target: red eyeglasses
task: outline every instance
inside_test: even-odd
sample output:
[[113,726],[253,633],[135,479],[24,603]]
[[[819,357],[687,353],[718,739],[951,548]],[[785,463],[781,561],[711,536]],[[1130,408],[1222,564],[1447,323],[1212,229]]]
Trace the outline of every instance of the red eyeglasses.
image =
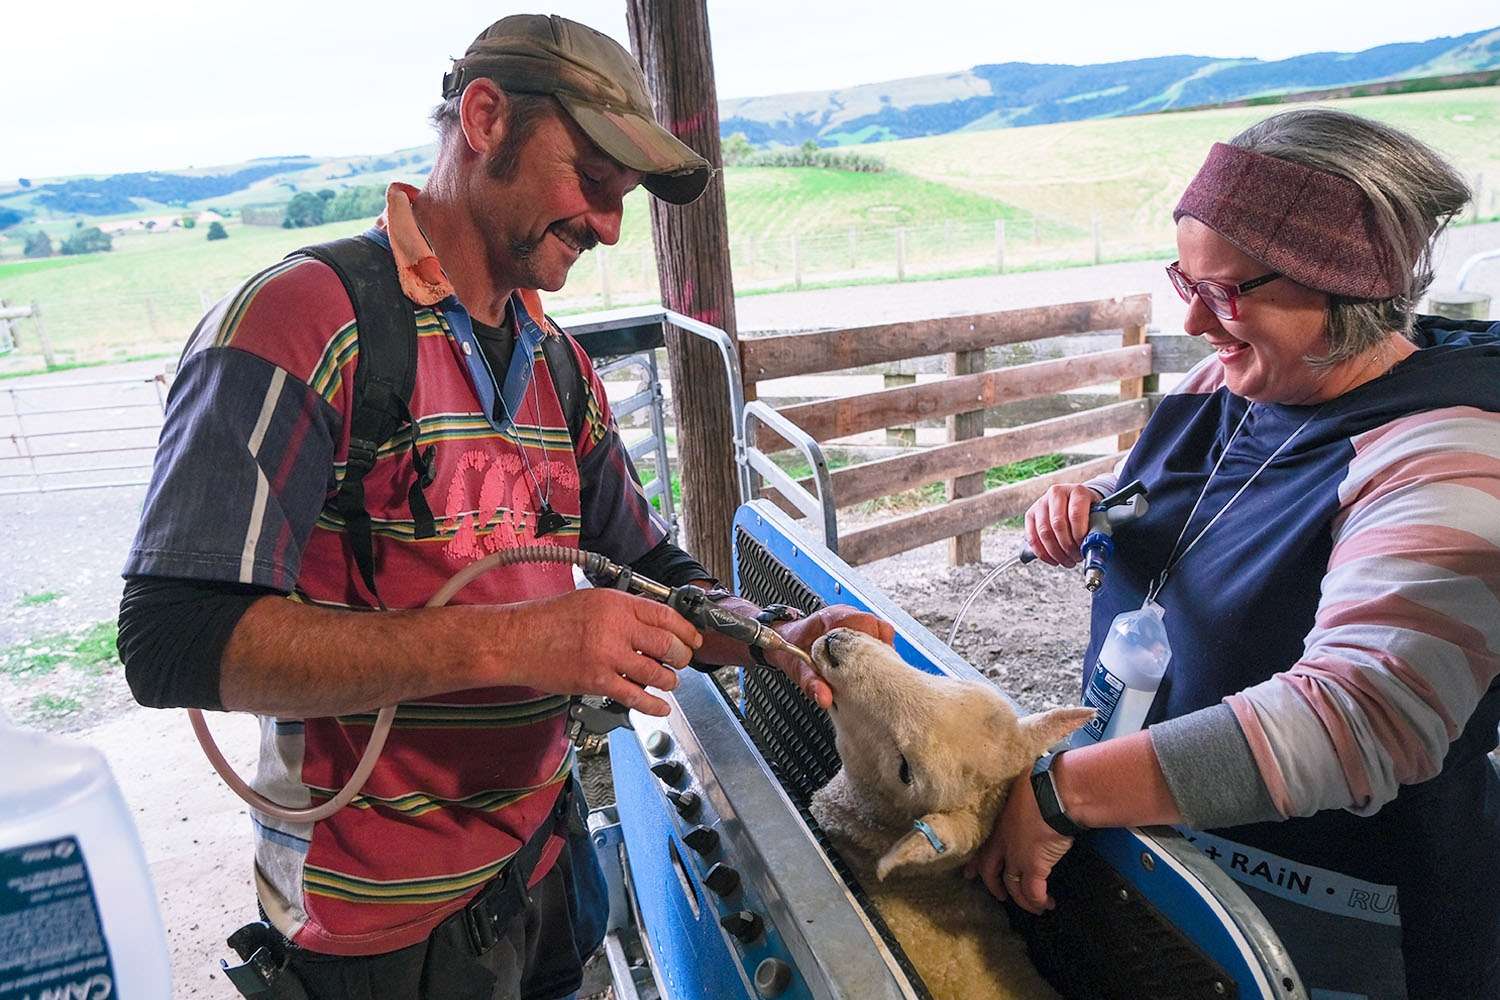
[[1219,319],[1234,320],[1239,319],[1237,304],[1239,297],[1254,289],[1281,277],[1280,273],[1274,272],[1237,284],[1230,284],[1209,280],[1195,280],[1188,277],[1180,268],[1179,261],[1166,266],[1165,270],[1173,286],[1183,301],[1190,304],[1195,294]]

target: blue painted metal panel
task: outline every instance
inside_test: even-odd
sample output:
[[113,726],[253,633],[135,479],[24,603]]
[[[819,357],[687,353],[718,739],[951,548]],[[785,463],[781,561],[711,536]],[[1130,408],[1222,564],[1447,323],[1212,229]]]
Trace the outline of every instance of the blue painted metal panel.
[[[633,732],[619,729],[610,735],[610,754],[616,798],[632,882],[642,923],[651,945],[665,997],[669,1000],[754,997],[753,972],[764,959],[777,958],[789,964],[793,980],[778,997],[787,1000],[813,1000],[775,925],[767,919],[763,935],[747,947],[729,935],[719,925],[720,918],[743,908],[764,916],[769,909],[746,882],[727,902],[717,897],[701,881],[708,862],[691,851],[680,838],[684,824],[677,817]],[[685,893],[679,871],[686,876],[692,899]],[[709,825],[712,818],[705,812],[696,822]],[[673,849],[682,866],[673,864]]]
[[[1111,829],[1086,832],[1081,840],[1118,871],[1176,927],[1222,967],[1238,984],[1241,996],[1274,995],[1274,990],[1225,908],[1199,880],[1183,872],[1181,863],[1133,829]],[[980,676],[919,623],[894,607],[860,580],[856,571],[789,523],[779,514],[754,505],[743,505],[737,513],[734,525],[754,538],[825,602],[847,604],[883,615],[896,626],[895,647],[908,664],[930,673],[972,678]],[[1140,861],[1144,853],[1152,855],[1153,867],[1149,872]],[[740,581],[739,551],[735,551],[735,578],[737,589]]]

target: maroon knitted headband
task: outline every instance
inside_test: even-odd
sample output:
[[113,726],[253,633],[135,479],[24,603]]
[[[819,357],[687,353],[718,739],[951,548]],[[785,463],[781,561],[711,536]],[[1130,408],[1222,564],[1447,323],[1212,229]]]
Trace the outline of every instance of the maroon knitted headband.
[[1300,284],[1326,293],[1362,299],[1385,299],[1405,293],[1410,279],[1380,233],[1374,208],[1359,186],[1343,177],[1223,143],[1216,143],[1174,210],[1174,223],[1186,214],[1197,219],[1249,255]]

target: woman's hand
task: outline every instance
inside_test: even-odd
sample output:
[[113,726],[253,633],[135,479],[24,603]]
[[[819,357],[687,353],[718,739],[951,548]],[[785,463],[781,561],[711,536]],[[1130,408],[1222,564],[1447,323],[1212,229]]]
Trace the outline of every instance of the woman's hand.
[[981,877],[991,893],[1000,900],[1011,898],[1023,909],[1032,914],[1039,914],[1054,907],[1054,902],[1048,891],[1048,878],[1053,868],[1072,846],[1073,839],[1059,834],[1042,819],[1027,772],[1015,779],[1005,805],[989,838],[963,870],[966,878]]
[[[835,628],[849,628],[864,632],[889,645],[894,642],[894,628],[892,624],[876,616],[845,605],[829,605],[806,617],[777,625],[775,629],[781,636],[809,653],[815,640]],[[790,677],[807,697],[826,710],[832,705],[832,690],[812,669],[806,662],[797,657],[773,651],[767,654],[767,660]]]
[[1072,568],[1080,558],[1081,543],[1088,534],[1090,508],[1101,496],[1085,485],[1053,485],[1025,513],[1025,527],[1028,546],[1044,563]]

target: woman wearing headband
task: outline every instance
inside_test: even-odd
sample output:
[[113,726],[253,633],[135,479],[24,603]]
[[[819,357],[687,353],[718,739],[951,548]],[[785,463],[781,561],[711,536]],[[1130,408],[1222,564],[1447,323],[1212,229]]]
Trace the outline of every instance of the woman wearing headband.
[[1028,542],[1044,561],[1072,566],[1087,528],[1088,505],[1119,482],[1143,479],[1152,499],[1146,519],[1118,533],[1107,579],[1093,602],[1090,668],[1113,618],[1152,598],[1163,607],[1172,656],[1143,731],[1058,755],[1035,789],[1021,782],[971,872],[1033,913],[1051,906],[1045,879],[1078,828],[1169,823],[1193,828],[1197,845],[1235,877],[1279,932],[1308,988],[1346,997],[1500,997],[1500,779],[1493,764],[1500,700],[1500,324],[1455,322],[1413,314],[1432,277],[1431,244],[1470,196],[1462,180],[1437,154],[1398,130],[1344,113],[1312,108],[1274,116],[1212,150],[1175,210],[1179,259],[1166,270],[1188,307],[1185,328],[1214,349],[1159,406],[1115,478],[1051,490],[1026,515]]

